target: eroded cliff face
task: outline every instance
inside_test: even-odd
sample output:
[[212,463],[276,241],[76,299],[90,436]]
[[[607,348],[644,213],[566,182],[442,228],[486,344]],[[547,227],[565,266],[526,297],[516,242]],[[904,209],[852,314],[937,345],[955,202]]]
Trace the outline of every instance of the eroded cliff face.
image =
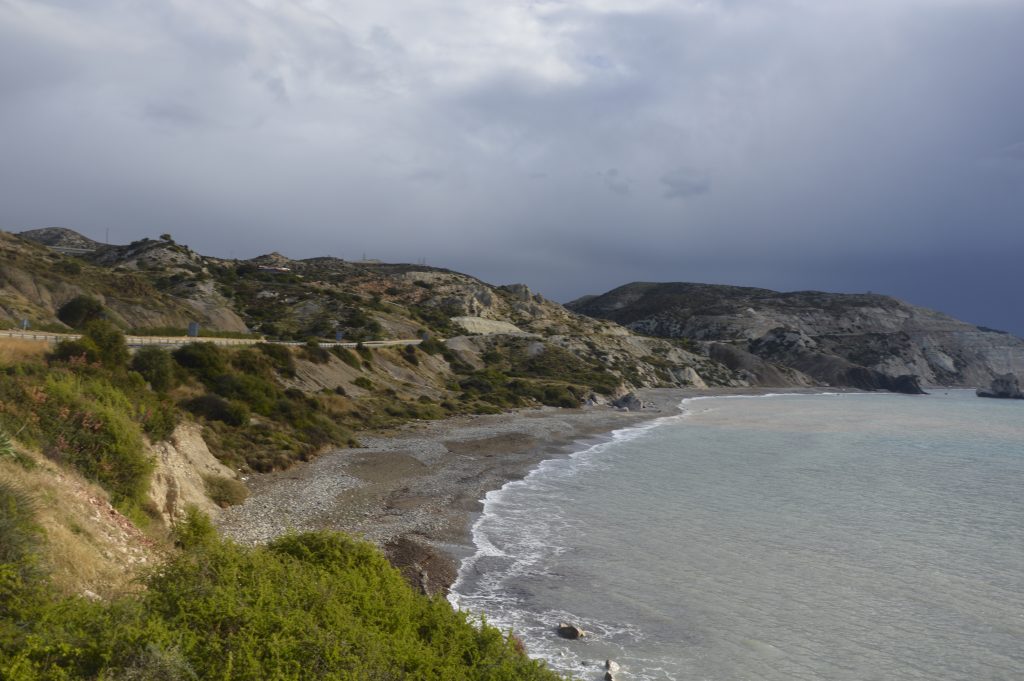
[[[753,356],[778,369],[788,368],[822,383],[856,385],[855,375],[864,381],[885,381],[884,377],[916,376],[926,385],[987,386],[995,375],[1024,371],[1024,340],[1011,335],[967,324],[939,312],[917,307],[884,295],[811,292],[780,293],[763,289],[679,283],[665,284],[636,283],[566,305],[574,311],[618,322],[636,331],[669,338],[685,338],[732,347],[732,351],[718,350],[718,359],[725,361],[731,353],[733,368],[742,364],[741,355]],[[755,381],[768,385],[781,378],[767,368],[747,358]]]
[[214,518],[219,512],[220,508],[210,497],[207,490],[209,484],[218,479],[235,479],[236,473],[216,459],[203,439],[201,426],[195,423],[183,423],[178,426],[168,440],[149,445],[149,455],[156,464],[147,494],[169,528],[184,517],[187,509],[192,506]]

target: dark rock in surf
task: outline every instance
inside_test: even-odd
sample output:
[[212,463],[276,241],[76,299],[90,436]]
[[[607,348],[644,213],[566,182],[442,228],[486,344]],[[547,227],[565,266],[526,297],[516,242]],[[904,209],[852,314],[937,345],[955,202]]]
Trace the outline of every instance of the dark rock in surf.
[[563,622],[558,624],[557,633],[562,638],[573,640],[586,636],[586,632],[580,627]]

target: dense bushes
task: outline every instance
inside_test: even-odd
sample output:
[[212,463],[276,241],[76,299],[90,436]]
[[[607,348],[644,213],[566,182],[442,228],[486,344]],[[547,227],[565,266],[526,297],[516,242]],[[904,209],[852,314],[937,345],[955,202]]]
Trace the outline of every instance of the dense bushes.
[[77,329],[94,320],[101,319],[104,315],[104,307],[97,299],[88,296],[79,295],[69,301],[57,310],[58,319],[72,328]]
[[545,405],[569,408],[579,407],[589,390],[584,387],[570,384],[530,379],[513,378],[497,369],[493,368],[475,372],[460,380],[459,385],[463,392],[461,396],[463,400],[477,399],[497,407],[510,408],[528,405],[532,402],[538,402]]
[[303,356],[309,361],[318,364],[326,364],[330,359],[330,351],[320,346],[319,342],[315,339],[308,339],[302,349]]
[[180,365],[192,371],[202,382],[206,383],[227,371],[227,360],[224,352],[215,343],[205,342],[197,342],[184,345],[173,352],[173,358]]
[[220,421],[233,426],[241,426],[249,423],[249,410],[245,405],[238,402],[230,402],[217,395],[206,394],[185,401],[181,405],[195,415],[211,420]]
[[104,380],[68,374],[53,374],[47,378],[42,394],[37,397],[39,418],[46,423],[47,452],[51,457],[68,462],[89,478],[96,481],[111,492],[116,502],[139,501],[145,492],[153,465],[145,455],[138,425],[130,416],[137,411],[125,394]]
[[296,364],[291,350],[286,346],[268,343],[261,343],[256,346],[259,350],[270,359],[275,369],[281,374],[285,376],[292,377],[296,376]]
[[[132,512],[142,506],[153,464],[146,455],[143,444],[143,434],[155,441],[169,437],[177,423],[178,415],[174,405],[147,388],[145,377],[127,368],[128,352],[122,333],[105,320],[87,322],[82,339],[60,343],[49,357],[50,367],[31,363],[7,366],[0,373],[0,425],[18,433],[19,440],[40,449],[53,459],[67,463],[109,491],[115,504],[125,511]],[[139,367],[150,373],[148,364]]]
[[149,578],[146,592],[109,603],[72,599],[57,601],[42,599],[18,612],[0,613],[0,677],[14,681],[78,678],[132,679],[321,679],[325,680],[400,679],[431,681],[458,679],[496,681],[553,680],[559,677],[517,651],[514,641],[491,626],[477,627],[442,599],[430,599],[414,592],[374,547],[339,534],[326,532],[286,536],[263,548],[244,548],[217,539],[202,518],[194,515],[178,534],[185,550]]
[[209,343],[193,343],[173,352],[174,359],[210,392],[183,400],[180,405],[195,415],[207,419],[206,440],[216,455],[231,466],[246,466],[260,472],[285,468],[295,461],[309,459],[320,449],[329,445],[344,446],[353,442],[350,432],[342,425],[343,413],[326,413],[323,398],[308,395],[297,389],[283,390],[277,379],[278,374],[294,375],[296,364],[291,348],[263,343],[251,348],[226,350]]
[[0,373],[0,399],[6,406],[0,414],[0,420],[7,428],[16,428],[22,441],[39,447],[51,457],[68,463],[109,490],[116,504],[123,505],[141,501],[152,465],[145,455],[142,444],[143,429],[150,425],[155,432],[173,430],[174,412],[157,402],[147,403],[145,399],[132,400],[124,391],[103,376],[80,375],[66,370],[55,369],[41,376]]
[[131,369],[139,373],[150,385],[156,392],[165,392],[173,387],[175,383],[175,365],[169,353],[161,348],[149,346],[137,350],[131,361]]

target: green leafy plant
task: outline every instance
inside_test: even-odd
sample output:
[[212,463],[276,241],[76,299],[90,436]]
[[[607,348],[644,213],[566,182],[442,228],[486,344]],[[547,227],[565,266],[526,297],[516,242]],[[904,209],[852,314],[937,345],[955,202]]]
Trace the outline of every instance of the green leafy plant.
[[139,373],[149,383],[153,390],[161,393],[166,392],[175,386],[176,380],[175,364],[170,354],[162,348],[149,346],[138,349],[131,360],[131,369]]
[[59,308],[57,312],[58,319],[72,328],[77,329],[82,328],[87,322],[103,318],[105,310],[101,302],[93,297],[80,295],[73,298]]

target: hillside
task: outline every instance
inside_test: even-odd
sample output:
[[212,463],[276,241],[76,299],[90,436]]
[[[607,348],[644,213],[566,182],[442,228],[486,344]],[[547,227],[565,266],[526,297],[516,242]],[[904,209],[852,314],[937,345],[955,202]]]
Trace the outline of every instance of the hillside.
[[[744,385],[721,364],[677,344],[636,335],[616,324],[576,314],[520,285],[494,286],[464,274],[423,266],[346,261],[327,257],[296,260],[274,253],[243,261],[203,256],[169,238],[147,239],[121,246],[99,245],[69,230],[52,228],[15,235],[0,232],[0,255],[6,265],[0,273],[0,325],[14,326],[26,318],[34,329],[71,330],[61,319],[61,308],[80,295],[97,299],[104,307],[104,314],[123,329],[138,333],[183,334],[190,321],[197,322],[207,335],[252,334],[272,340],[344,340],[407,339],[428,335],[445,339],[458,364],[434,367],[433,383],[442,385],[456,375],[482,370],[504,355],[506,365],[517,363],[507,355],[526,352],[532,359],[551,347],[554,355],[565,352],[614,379],[613,387],[602,381],[604,396],[616,396],[640,387],[674,387],[692,385]],[[93,249],[68,255],[55,249],[84,247]]]
[[901,376],[915,376],[926,385],[987,386],[995,375],[1024,371],[1024,341],[1009,334],[965,323],[936,311],[914,306],[891,297],[874,294],[843,294],[808,291],[782,293],[764,289],[690,283],[637,283],[625,285],[599,296],[588,296],[566,305],[568,309],[597,318],[615,321],[641,334],[699,342],[709,354],[760,385],[779,385],[780,372],[798,372],[815,382],[869,388],[883,387],[911,392],[914,384]]

